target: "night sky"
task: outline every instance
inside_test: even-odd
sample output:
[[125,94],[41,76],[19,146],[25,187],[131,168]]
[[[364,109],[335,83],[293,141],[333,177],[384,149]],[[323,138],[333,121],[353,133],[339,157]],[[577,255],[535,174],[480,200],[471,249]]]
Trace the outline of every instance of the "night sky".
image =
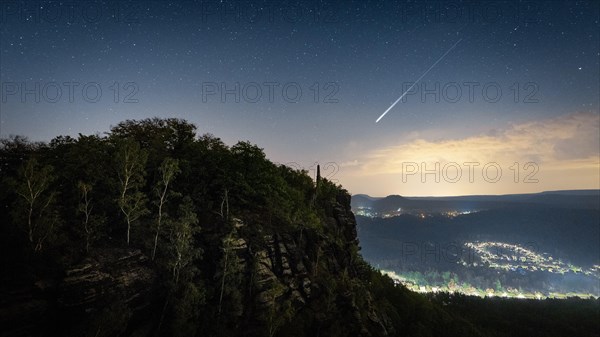
[[[600,189],[600,148],[599,114],[600,70],[599,3],[595,1],[488,1],[478,2],[348,1],[332,2],[200,1],[4,1],[0,1],[0,77],[2,84],[0,138],[17,134],[48,142],[54,136],[102,133],[120,121],[158,116],[183,118],[197,125],[200,133],[212,133],[230,145],[244,139],[260,145],[271,160],[310,170],[318,161],[324,174],[352,192],[381,196],[390,194],[427,195],[503,194],[563,189]],[[404,96],[378,123],[374,122],[405,92]],[[423,175],[423,168],[436,173]]]

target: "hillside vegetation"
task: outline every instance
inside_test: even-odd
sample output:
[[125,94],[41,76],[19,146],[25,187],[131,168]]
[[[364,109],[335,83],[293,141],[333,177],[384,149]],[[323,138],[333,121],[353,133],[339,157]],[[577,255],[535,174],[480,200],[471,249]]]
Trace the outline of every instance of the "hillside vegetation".
[[[229,147],[212,135],[197,136],[195,126],[180,119],[150,119],[118,123],[107,135],[58,137],[47,143],[30,142],[20,136],[1,141],[0,240],[0,336],[398,336],[459,336],[510,335],[503,325],[493,325],[458,304],[459,310],[447,310],[448,300],[443,302],[410,292],[371,268],[361,257],[348,192],[323,178],[315,181],[304,172],[270,162],[258,146],[243,141]],[[597,317],[598,302],[587,302],[581,320]],[[588,329],[598,329],[598,324],[590,323],[568,335],[592,335]],[[499,312],[507,321],[511,314]],[[517,324],[530,324],[523,319]]]

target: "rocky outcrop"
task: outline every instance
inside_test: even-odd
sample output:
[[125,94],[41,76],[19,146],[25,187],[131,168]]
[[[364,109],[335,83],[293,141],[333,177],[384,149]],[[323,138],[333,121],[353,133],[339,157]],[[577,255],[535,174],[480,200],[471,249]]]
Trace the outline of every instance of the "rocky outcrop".
[[32,286],[27,288],[26,286],[9,291],[2,292],[0,298],[0,336],[4,337],[21,336],[30,336],[39,335],[42,328],[47,322],[47,316],[50,311],[51,303],[38,288]]
[[138,250],[120,249],[113,248],[97,250],[87,259],[67,270],[63,278],[52,280],[38,280],[35,284],[3,295],[3,299],[0,305],[0,316],[1,336],[47,336],[68,334],[68,331],[78,331],[78,335],[85,335],[92,330],[91,335],[103,336],[120,329],[136,329],[136,326],[128,326],[127,322],[119,322],[120,326],[109,320],[110,311],[118,310],[124,318],[133,319],[150,306],[156,282],[156,275],[153,269],[149,266],[147,257]]
[[[267,234],[245,226],[241,220],[234,218],[233,232],[222,241],[227,270],[223,278],[222,262],[214,261],[216,276],[201,269],[207,280],[213,280],[215,293],[219,294],[221,284],[230,284],[229,289],[239,288],[238,294],[229,298],[226,291],[223,300],[223,307],[227,301],[238,301],[239,305],[227,306],[227,315],[234,317],[233,324],[240,324],[236,331],[243,331],[244,336],[263,336],[266,330],[270,333],[301,315],[308,316],[309,325],[301,327],[309,336],[316,325],[322,335],[327,335],[326,325],[344,323],[354,336],[388,336],[394,331],[389,321],[374,304],[371,295],[360,278],[356,222],[350,208],[350,195],[342,192],[335,199],[325,205],[322,224],[312,227],[299,225],[296,229],[270,230]],[[62,277],[52,280],[40,280],[31,286],[15,290],[3,297],[0,307],[0,336],[62,335],[67,336],[152,336],[164,310],[165,289],[158,286],[157,269],[140,250],[117,248],[96,249],[90,257],[67,269]],[[336,314],[331,316],[328,307],[335,307]]]
[[[302,228],[296,233],[276,233],[266,236],[260,250],[252,251],[246,239],[236,234],[232,248],[240,264],[239,268],[247,275],[246,279],[253,279],[253,284],[256,289],[255,296],[256,308],[255,317],[268,316],[268,312],[278,312],[290,309],[281,303],[288,303],[295,313],[299,312],[308,307],[326,293],[338,291],[324,288],[328,286],[316,281],[320,272],[327,274],[334,279],[343,277],[354,278],[358,277],[353,260],[358,249],[358,243],[355,218],[350,208],[350,195],[341,192],[327,211],[324,229]],[[348,291],[337,296],[334,300],[345,308],[347,317],[351,317],[356,326],[356,336],[387,336],[392,328],[387,319],[380,314],[372,303],[371,296],[367,291],[362,294],[367,300],[360,305],[356,302],[353,292]],[[325,312],[316,312],[317,320],[327,317]],[[244,226],[238,222],[237,230]]]
[[59,285],[59,295],[57,300],[60,307],[69,308],[75,308],[87,312],[106,305],[110,299],[118,298],[130,306],[133,310],[142,309],[148,305],[147,296],[153,290],[152,286],[156,277],[155,273],[148,263],[148,258],[139,250],[109,249],[97,251],[93,258],[88,258],[82,263],[66,271],[66,275]]

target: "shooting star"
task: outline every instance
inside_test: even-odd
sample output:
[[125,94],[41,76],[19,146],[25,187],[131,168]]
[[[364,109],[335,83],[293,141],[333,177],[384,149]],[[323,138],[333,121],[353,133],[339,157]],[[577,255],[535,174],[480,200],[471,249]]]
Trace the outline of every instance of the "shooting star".
[[462,37],[451,47],[432,65],[410,86],[408,90],[407,90],[388,108],[376,121],[377,124],[396,104],[415,86],[433,67],[434,67],[453,49],[462,41]]

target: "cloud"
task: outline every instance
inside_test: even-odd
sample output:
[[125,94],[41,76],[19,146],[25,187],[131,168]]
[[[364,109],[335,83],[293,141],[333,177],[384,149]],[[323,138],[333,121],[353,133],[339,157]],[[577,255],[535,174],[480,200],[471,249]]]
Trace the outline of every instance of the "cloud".
[[340,167],[355,167],[360,165],[359,161],[355,159],[356,160],[348,161],[340,163]]
[[[473,136],[449,139],[436,139],[434,135],[405,140],[382,148],[371,150],[355,160],[344,164],[344,169],[340,171],[340,181],[355,193],[369,193],[375,195],[384,195],[398,193],[405,195],[443,195],[525,193],[547,190],[600,188],[600,116],[596,113],[574,113],[553,118],[521,123]],[[501,168],[500,180],[491,182],[482,168],[491,163]],[[407,177],[407,163],[411,163],[413,171],[417,167],[417,173]],[[472,175],[465,163],[479,163]],[[436,169],[442,177],[436,181],[435,175],[422,173]],[[452,181],[459,169],[462,175],[458,182]],[[494,176],[495,172],[491,169],[489,176]],[[447,164],[449,171],[443,171]]]
[[417,139],[375,150],[367,154],[359,167],[360,173],[365,175],[401,173],[403,163],[407,162],[428,163],[432,164],[438,162],[442,164],[452,162],[461,163],[468,162],[489,163],[487,162],[510,163],[517,162],[521,163],[532,162],[547,166],[570,167],[597,166],[600,152],[600,119],[597,113],[575,113],[545,120],[515,124],[504,130],[494,130],[485,134],[455,139],[437,140]]

